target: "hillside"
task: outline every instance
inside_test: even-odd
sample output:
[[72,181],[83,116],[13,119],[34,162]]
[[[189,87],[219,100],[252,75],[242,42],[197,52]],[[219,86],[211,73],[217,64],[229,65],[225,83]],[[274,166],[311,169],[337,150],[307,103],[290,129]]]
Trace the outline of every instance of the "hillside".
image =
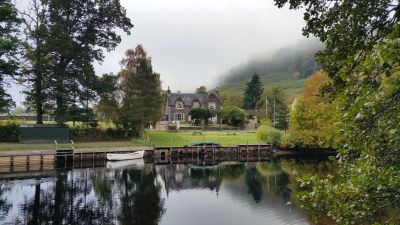
[[319,68],[314,58],[314,53],[323,47],[321,43],[313,38],[299,41],[296,45],[281,48],[269,57],[258,58],[251,60],[244,64],[232,68],[225,74],[220,77],[222,81],[219,88],[220,92],[225,93],[229,92],[232,93],[243,92],[246,84],[254,73],[257,73],[260,77],[266,88],[271,85],[279,85],[283,86],[290,100],[295,95],[303,90],[304,81]]

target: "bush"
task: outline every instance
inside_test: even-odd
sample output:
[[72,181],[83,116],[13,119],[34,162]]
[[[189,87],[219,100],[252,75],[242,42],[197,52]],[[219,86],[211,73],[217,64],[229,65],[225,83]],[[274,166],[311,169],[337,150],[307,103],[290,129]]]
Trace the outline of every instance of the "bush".
[[235,106],[227,106],[220,110],[220,111],[218,114],[219,118],[221,119],[222,123],[240,127],[242,127],[246,121],[248,116],[246,112],[242,109]]
[[281,137],[282,135],[280,131],[272,127],[263,125],[257,129],[256,135],[259,140],[264,141],[267,143],[271,143],[274,146],[280,146],[281,142]]
[[264,125],[265,126],[272,126],[272,121],[270,119],[262,118],[258,120],[258,124],[256,125],[260,126]]
[[1,122],[0,125],[0,142],[18,142],[19,130],[19,123],[18,123],[14,121],[8,121],[6,122]]
[[207,124],[208,126],[208,120],[216,114],[214,111],[207,108],[200,107],[198,108],[192,108],[189,113],[195,124],[196,125],[201,125],[201,122],[204,122],[206,126]]
[[[78,142],[83,142],[106,141],[110,141],[127,140],[132,137],[137,135],[137,133],[132,131],[125,131],[124,129],[108,128],[107,129],[101,128],[91,128],[84,126],[78,126],[74,127],[70,127],[69,135],[71,140]],[[0,121],[0,142],[18,142],[20,129],[19,130],[20,123],[13,121],[6,121],[8,122]]]
[[128,131],[128,133],[123,129],[117,129],[109,128],[105,129],[99,128],[75,127],[72,127],[74,128],[70,128],[70,139],[74,141],[75,142],[83,142],[104,141],[109,141],[126,140],[135,135],[134,132]]
[[281,141],[280,146],[285,147],[293,148],[297,146],[296,145],[294,141],[292,135],[291,137],[290,133],[283,133],[281,137]]

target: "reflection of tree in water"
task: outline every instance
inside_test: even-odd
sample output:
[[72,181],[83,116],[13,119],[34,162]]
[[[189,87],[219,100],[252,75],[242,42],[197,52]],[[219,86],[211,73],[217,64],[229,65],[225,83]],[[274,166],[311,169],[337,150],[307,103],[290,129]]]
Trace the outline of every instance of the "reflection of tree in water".
[[228,165],[224,166],[220,173],[222,178],[229,180],[235,180],[237,179],[245,173],[246,169],[244,164],[231,164],[233,165]]
[[110,172],[104,170],[104,171],[101,170],[96,173],[96,176],[93,176],[93,182],[94,194],[95,192],[97,198],[99,198],[104,205],[108,207],[113,208],[114,204],[113,199],[113,186],[114,180],[110,177],[114,176],[114,173]]
[[[141,170],[108,171],[100,169],[101,170],[76,170],[68,172],[58,173],[56,178],[50,178],[42,182],[39,180],[27,180],[29,184],[25,186],[23,194],[27,196],[19,207],[21,211],[16,214],[12,224],[29,224],[33,225],[40,224],[116,224],[117,219],[122,224],[133,224],[150,225],[157,224],[164,211],[164,203],[160,196],[160,191],[161,187],[156,183],[156,176],[154,172],[146,173]],[[0,184],[0,215],[6,215],[11,206],[7,201],[5,195],[7,191],[4,183]]]
[[316,175],[320,177],[324,177],[329,174],[333,175],[337,173],[337,166],[335,161],[327,160],[327,157],[318,158],[290,159],[284,159],[280,160],[280,162],[282,169],[285,173],[289,175],[289,178],[291,185],[292,192],[290,201],[295,204],[298,203],[298,192],[301,191],[300,185],[297,181],[298,177],[305,174],[309,174]]
[[248,188],[248,192],[253,196],[253,198],[256,202],[260,202],[263,194],[262,183],[262,178],[255,168],[249,168],[246,172],[245,178],[245,182]]
[[161,186],[156,183],[156,174],[152,171],[148,174],[144,174],[144,172],[140,170],[132,170],[126,171],[125,169],[118,181],[121,185],[121,209],[118,218],[121,225],[157,225],[165,210],[164,207],[164,202],[160,195]]
[[261,201],[261,198],[264,192],[274,195],[274,196],[282,198],[286,201],[290,200],[292,191],[290,184],[290,178],[288,174],[282,170],[281,166],[280,161],[273,161],[271,162],[266,162],[258,163],[256,167],[251,167],[246,170],[245,182],[248,188],[248,192],[252,195],[254,200],[257,202]]
[[66,173],[60,173],[52,184],[41,185],[39,181],[35,184],[35,192],[32,198],[27,198],[24,203],[22,209],[24,213],[27,224],[75,224],[114,224],[112,212],[102,205],[97,199],[89,195],[94,186],[88,176],[91,175],[83,170],[80,174],[72,172]]
[[9,190],[9,185],[8,187],[7,183],[2,181],[0,184],[0,221],[4,221],[4,215],[7,215],[9,211],[12,206],[12,203],[8,201],[7,197],[8,196],[4,193]]
[[257,170],[263,178],[263,186],[267,192],[282,198],[286,201],[290,200],[291,194],[292,193],[290,179],[289,175],[282,169],[281,161],[273,161],[269,162],[265,162],[257,164]]
[[202,180],[206,178],[207,178],[213,174],[215,174],[215,171],[208,169],[194,169],[196,170],[191,170],[191,172],[190,177],[194,180]]

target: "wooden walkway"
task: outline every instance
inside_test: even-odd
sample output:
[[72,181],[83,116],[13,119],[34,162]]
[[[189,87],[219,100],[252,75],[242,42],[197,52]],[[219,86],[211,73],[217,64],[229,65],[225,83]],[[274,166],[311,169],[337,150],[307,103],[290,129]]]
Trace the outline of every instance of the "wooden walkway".
[[152,158],[154,163],[190,163],[200,161],[200,160],[217,162],[220,161],[263,161],[272,159],[273,147],[270,145],[238,145],[236,146],[221,147],[215,146],[200,146],[190,147],[186,146],[182,147],[158,147],[153,150],[153,154]]
[[56,161],[62,161],[66,167],[67,160],[72,158],[72,161],[78,160],[81,161],[85,161],[106,160],[106,153],[131,153],[140,150],[151,150],[154,148],[146,147],[126,147],[122,148],[108,148],[86,149],[71,149],[37,150],[22,150],[0,151],[0,173],[12,173],[16,172],[39,171],[55,170]]
[[238,145],[236,146],[221,147],[213,146],[202,146],[190,147],[186,146],[178,147],[159,147],[155,148],[149,147],[135,147],[113,148],[81,149],[70,148],[49,150],[28,150],[6,151],[0,151],[0,174],[24,172],[53,171],[58,164],[64,168],[69,168],[82,167],[86,165],[95,167],[100,162],[105,163],[107,153],[130,153],[141,150],[147,150],[145,155],[147,162],[152,162],[157,164],[174,163],[190,163],[202,161],[210,162],[231,161],[263,161],[272,159],[273,148],[269,145]]

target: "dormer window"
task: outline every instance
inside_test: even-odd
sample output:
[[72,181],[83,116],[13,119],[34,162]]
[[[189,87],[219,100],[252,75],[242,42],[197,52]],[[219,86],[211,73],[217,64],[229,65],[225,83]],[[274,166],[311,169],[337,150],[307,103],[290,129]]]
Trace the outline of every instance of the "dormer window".
[[178,109],[183,109],[184,107],[183,102],[179,101],[177,102],[176,103],[175,108]]
[[214,102],[209,102],[208,104],[208,108],[212,110],[216,109],[216,103]]
[[198,101],[194,101],[193,104],[193,108],[197,108],[200,107],[200,103]]

